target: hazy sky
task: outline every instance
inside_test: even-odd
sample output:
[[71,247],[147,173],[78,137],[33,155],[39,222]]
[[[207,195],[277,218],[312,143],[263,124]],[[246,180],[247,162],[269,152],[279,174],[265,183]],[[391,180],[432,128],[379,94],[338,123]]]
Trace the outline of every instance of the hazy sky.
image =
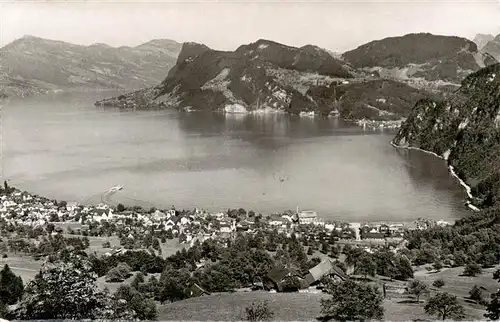
[[215,49],[235,49],[238,45],[264,38],[296,46],[311,44],[337,51],[343,51],[354,48],[367,41],[414,32],[430,32],[435,34],[456,35],[471,38],[478,33],[500,34],[500,0],[492,1],[445,1],[441,0],[421,1],[412,0],[400,1],[284,1],[199,1],[195,2],[137,1],[124,2],[108,1],[10,1],[0,0],[0,47],[27,34],[45,38],[61,40],[79,44],[106,43],[114,46],[139,44],[155,38],[165,38],[181,41],[202,42]]

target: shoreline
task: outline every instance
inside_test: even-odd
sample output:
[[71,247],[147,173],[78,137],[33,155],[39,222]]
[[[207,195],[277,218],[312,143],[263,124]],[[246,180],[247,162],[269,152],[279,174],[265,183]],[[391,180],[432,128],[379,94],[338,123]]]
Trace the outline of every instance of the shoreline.
[[[326,218],[318,214],[316,225],[321,226],[335,224],[343,224],[379,225],[402,225],[406,227],[411,227],[417,222],[432,222],[436,223],[442,221],[449,223],[453,223],[458,219],[435,219],[428,217],[419,217],[412,220],[386,220],[382,219],[368,220],[340,219]],[[114,202],[115,204],[110,203],[105,200],[95,203],[85,201],[81,202],[64,198],[50,197],[44,194],[35,193],[17,186],[8,186],[13,190],[10,194],[21,195],[26,195],[32,198],[40,198],[49,201],[64,202],[73,207],[96,208],[105,207],[115,209],[120,202]],[[137,211],[143,213],[149,213],[153,209],[166,212],[168,210],[168,206],[163,207],[158,205],[151,204],[149,210],[147,206],[142,206],[136,203],[121,203],[129,210]],[[190,208],[183,207],[179,208],[171,206],[180,211],[185,211],[193,208],[202,212],[214,215],[217,214],[225,213],[226,209],[211,210],[200,207],[194,206]],[[262,217],[277,216],[281,217],[294,210],[286,210],[274,212],[256,212],[256,214],[260,214]],[[113,195],[115,192],[106,191],[102,196]],[[138,206],[141,210],[133,210]],[[228,208],[235,211],[238,208]]]
[[470,186],[466,184],[464,180],[458,176],[454,170],[453,166],[448,164],[448,159],[435,153],[434,152],[415,147],[407,146],[402,146],[396,145],[391,139],[390,143],[394,148],[401,149],[414,150],[426,153],[434,156],[442,160],[446,161],[449,172],[458,182],[464,189],[467,195],[467,199],[466,204],[469,209],[476,212],[481,210],[481,209],[473,205],[471,201],[474,197],[471,192]]

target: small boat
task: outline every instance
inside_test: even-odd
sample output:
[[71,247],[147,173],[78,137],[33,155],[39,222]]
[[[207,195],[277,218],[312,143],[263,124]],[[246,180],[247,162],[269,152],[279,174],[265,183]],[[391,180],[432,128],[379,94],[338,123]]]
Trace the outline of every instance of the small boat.
[[123,186],[121,185],[117,185],[113,187],[108,191],[111,192],[115,192],[119,191],[123,189]]

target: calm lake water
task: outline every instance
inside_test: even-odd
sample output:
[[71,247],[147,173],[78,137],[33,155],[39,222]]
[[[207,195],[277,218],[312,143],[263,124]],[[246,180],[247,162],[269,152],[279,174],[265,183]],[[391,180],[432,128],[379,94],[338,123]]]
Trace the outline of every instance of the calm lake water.
[[461,202],[465,195],[461,187],[449,174],[443,161],[421,152],[395,149],[389,143],[395,132],[369,132],[336,120],[292,117],[283,115],[251,116],[204,113],[181,113],[174,111],[125,111],[93,107],[94,100],[113,95],[109,93],[76,93],[50,95],[11,102],[2,108],[3,177],[11,180],[11,184],[34,193],[61,200],[97,203],[105,191],[117,184],[124,185],[124,190],[114,195],[112,201],[145,206],[192,208],[196,206],[210,210],[222,210],[241,207],[264,213],[300,208],[314,210],[324,218],[352,221],[372,220],[410,221],[420,217],[437,219],[454,220],[468,214]]

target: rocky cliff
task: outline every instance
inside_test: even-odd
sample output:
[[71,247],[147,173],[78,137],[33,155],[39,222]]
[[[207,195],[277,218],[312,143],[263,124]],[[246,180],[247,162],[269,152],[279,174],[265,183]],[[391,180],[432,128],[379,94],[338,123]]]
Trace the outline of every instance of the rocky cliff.
[[474,196],[473,203],[481,208],[499,204],[500,198],[500,64],[495,64],[475,72],[464,79],[460,89],[448,99],[443,101],[437,101],[426,99],[418,102],[394,139],[393,144],[400,146],[418,148],[433,152],[446,159],[449,165],[453,167],[455,173],[469,185]]
[[432,89],[442,86],[458,85],[465,76],[497,61],[487,54],[479,52],[475,43],[464,38],[447,36],[434,35],[427,33],[418,34],[409,34],[404,36],[387,38],[370,42],[343,54],[343,58],[355,68],[371,71],[375,71],[384,77],[406,81],[416,87]]
[[356,72],[326,50],[310,45],[299,48],[288,46],[267,40],[258,40],[257,42],[241,46],[233,52],[225,52],[213,50],[203,45],[192,43],[185,43],[176,64],[170,71],[168,76],[160,85],[125,95],[100,101],[96,105],[145,108],[150,107],[172,107],[187,110],[199,110],[206,109],[245,113],[257,110],[272,111],[281,111],[296,114],[306,113],[323,115],[338,114],[348,119],[398,119],[407,115],[416,102],[428,94],[404,84],[388,80],[360,78],[352,78]]
[[127,90],[136,89],[156,84],[165,78],[169,70],[175,63],[182,44],[169,40],[154,40],[136,47],[122,47],[116,48],[103,44],[96,44],[89,46],[82,46],[30,36],[26,36],[0,48],[0,94],[12,96],[24,96],[51,91],[68,90],[121,89]]

